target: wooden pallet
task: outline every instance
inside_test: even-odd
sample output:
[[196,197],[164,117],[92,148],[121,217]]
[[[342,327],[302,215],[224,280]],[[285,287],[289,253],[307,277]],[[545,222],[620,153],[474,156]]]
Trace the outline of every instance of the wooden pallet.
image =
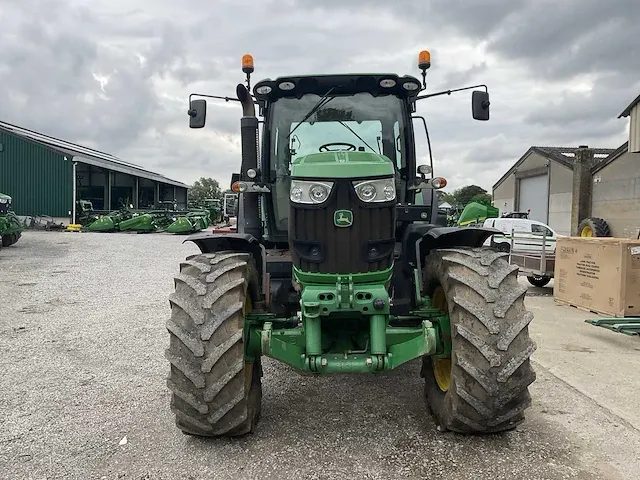
[[600,315],[605,315],[611,317],[619,318],[622,319],[626,317],[618,316],[614,313],[595,309],[587,307],[572,303],[571,302],[554,297],[554,300],[556,303],[572,307],[578,309],[582,311]]

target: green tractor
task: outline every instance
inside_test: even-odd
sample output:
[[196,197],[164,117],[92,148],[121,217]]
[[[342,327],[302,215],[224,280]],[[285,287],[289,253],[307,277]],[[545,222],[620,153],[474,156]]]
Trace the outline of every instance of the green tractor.
[[[181,263],[170,300],[169,345],[165,353],[170,368],[167,383],[177,426],[184,434],[203,436],[239,436],[255,430],[261,411],[262,355],[286,363],[302,374],[380,374],[417,359],[424,382],[426,402],[439,430],[467,433],[491,433],[509,430],[522,422],[530,401],[529,386],[536,378],[529,359],[536,347],[527,330],[532,317],[524,305],[526,287],[519,285],[517,268],[509,265],[505,254],[481,246],[497,229],[446,227],[446,217],[438,214],[436,191],[447,183],[443,178],[433,176],[433,165],[417,166],[413,122],[418,101],[455,90],[420,95],[430,63],[427,51],[418,56],[423,79],[393,74],[347,74],[279,77],[258,82],[250,95],[253,59],[246,55],[242,63],[247,85],[238,84],[236,94],[244,112],[240,122],[242,153],[240,172],[232,177],[232,190],[239,193],[237,233],[215,234],[203,232],[187,237],[201,250]],[[192,129],[205,126],[206,100],[191,98],[188,113]],[[489,120],[488,90],[472,94],[472,114],[476,120]],[[257,106],[263,119],[261,154],[259,158]],[[234,98],[198,95],[232,102]],[[414,203],[417,192],[421,192],[422,203]]]
[[0,247],[6,247],[15,244],[21,236],[24,229],[22,224],[11,208],[12,197],[6,194],[0,193]]
[[[209,211],[209,220],[210,224],[215,224],[221,221],[222,215],[221,203],[220,199],[213,198],[209,199],[205,199],[203,203],[203,208]],[[210,225],[208,223],[205,228]]]
[[89,225],[98,219],[99,215],[95,211],[93,207],[93,203],[88,200],[83,200],[81,199],[76,201],[76,223],[81,225],[85,227]]

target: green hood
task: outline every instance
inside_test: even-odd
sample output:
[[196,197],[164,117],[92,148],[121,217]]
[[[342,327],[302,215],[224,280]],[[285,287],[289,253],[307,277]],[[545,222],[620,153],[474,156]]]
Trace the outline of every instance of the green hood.
[[477,221],[478,222],[483,222],[488,218],[497,218],[499,214],[499,209],[495,207],[474,201],[466,205],[458,220],[458,225],[465,226]]
[[329,152],[315,153],[300,157],[293,161],[291,171],[292,177],[320,178],[356,178],[382,176],[393,176],[395,172],[392,161],[388,157],[372,152]]

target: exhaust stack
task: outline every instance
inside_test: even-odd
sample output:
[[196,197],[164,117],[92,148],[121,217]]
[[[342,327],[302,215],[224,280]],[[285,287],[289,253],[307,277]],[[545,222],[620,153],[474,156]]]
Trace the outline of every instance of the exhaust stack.
[[[252,181],[247,175],[247,170],[252,169],[258,170],[258,120],[255,114],[255,106],[252,98],[246,87],[242,84],[238,84],[236,91],[237,97],[240,101],[243,109],[243,116],[241,119],[241,140],[242,156],[240,178],[241,180]],[[261,224],[258,193],[239,193],[238,218],[237,228],[238,233],[250,234],[260,241],[261,235]]]

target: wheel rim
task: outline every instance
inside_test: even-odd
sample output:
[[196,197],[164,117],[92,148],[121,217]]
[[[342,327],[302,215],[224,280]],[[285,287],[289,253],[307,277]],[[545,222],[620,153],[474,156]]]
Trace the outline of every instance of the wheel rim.
[[593,231],[591,227],[587,225],[583,227],[581,231],[581,237],[593,237]]
[[[432,368],[436,382],[441,391],[447,392],[450,387],[451,379],[451,358],[440,358],[432,357]],[[434,292],[432,300],[432,305],[443,313],[449,313],[446,297],[444,290],[441,286],[438,286]]]

